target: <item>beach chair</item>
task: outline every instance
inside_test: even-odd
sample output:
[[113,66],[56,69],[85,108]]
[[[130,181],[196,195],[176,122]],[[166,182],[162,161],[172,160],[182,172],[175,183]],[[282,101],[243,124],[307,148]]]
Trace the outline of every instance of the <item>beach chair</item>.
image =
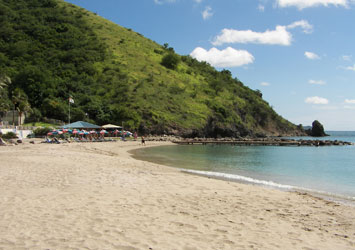
[[52,142],[47,136],[44,141],[41,141],[41,143],[52,143]]
[[60,144],[61,143],[55,136],[52,141],[52,143]]

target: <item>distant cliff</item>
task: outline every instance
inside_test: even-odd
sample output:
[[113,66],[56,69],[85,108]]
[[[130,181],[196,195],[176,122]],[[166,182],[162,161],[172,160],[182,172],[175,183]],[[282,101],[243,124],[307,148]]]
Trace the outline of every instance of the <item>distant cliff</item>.
[[11,104],[14,88],[23,90],[31,107],[32,113],[31,119],[37,120],[45,117],[58,119],[66,121],[68,116],[68,102],[69,94],[74,100],[71,109],[71,120],[84,120],[101,124],[107,123],[124,124],[125,128],[151,134],[172,134],[190,137],[225,137],[304,134],[303,130],[278,115],[262,97],[261,92],[250,89],[237,79],[232,77],[231,72],[227,70],[218,71],[205,62],[199,62],[189,56],[177,55],[168,44],[160,45],[129,29],[119,26],[88,11],[63,1],[55,0],[26,0],[10,1],[0,0],[0,75],[11,77],[12,83],[0,90],[5,97],[0,102]]

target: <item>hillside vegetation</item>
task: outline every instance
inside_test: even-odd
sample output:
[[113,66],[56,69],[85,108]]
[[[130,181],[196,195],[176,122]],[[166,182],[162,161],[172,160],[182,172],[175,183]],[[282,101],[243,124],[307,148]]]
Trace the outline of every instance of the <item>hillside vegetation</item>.
[[129,29],[121,27],[86,10],[60,0],[0,0],[0,111],[15,109],[32,112],[29,121],[39,121],[44,117],[68,121],[68,99],[71,95],[76,102],[71,106],[71,120],[84,120],[101,124],[109,123],[122,124],[127,128],[145,133],[162,134],[173,134],[187,136],[240,136],[264,134],[290,134],[303,133],[297,127],[281,117],[263,100],[260,91],[254,91],[245,86],[227,70],[218,71],[205,62],[199,62],[189,56],[179,56],[166,44],[162,46]]

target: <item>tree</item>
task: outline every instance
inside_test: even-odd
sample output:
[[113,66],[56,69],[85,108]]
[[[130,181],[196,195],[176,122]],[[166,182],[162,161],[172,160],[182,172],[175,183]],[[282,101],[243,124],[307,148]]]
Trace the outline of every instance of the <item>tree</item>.
[[254,91],[256,95],[258,95],[261,99],[262,97],[262,92],[258,89],[257,89]]
[[1,75],[0,78],[0,90],[6,88],[10,83],[11,85],[11,78],[5,75]]
[[10,108],[9,102],[8,99],[7,88],[11,83],[11,78],[5,75],[0,75],[0,114],[2,115],[7,112]]
[[[24,112],[27,112],[31,110],[30,104],[29,104],[27,95],[26,94],[22,89],[18,88],[16,88],[12,93],[12,97],[11,99],[14,106],[14,112],[16,109],[19,113],[19,115],[20,119],[19,124],[21,124],[21,117]],[[15,115],[13,112],[13,125],[15,122]]]
[[180,61],[180,57],[176,54],[174,53],[169,53],[163,57],[161,64],[167,68],[174,70],[176,69]]

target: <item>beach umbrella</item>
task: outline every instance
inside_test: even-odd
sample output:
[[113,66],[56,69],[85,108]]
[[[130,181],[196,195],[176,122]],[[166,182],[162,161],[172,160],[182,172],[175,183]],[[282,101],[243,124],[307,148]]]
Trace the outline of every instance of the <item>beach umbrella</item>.
[[115,134],[119,133],[119,130],[116,129],[113,133]]
[[52,132],[48,132],[47,135],[50,136],[48,135],[53,135],[53,133]]
[[96,131],[92,130],[91,132],[90,130],[90,134],[96,134]]
[[105,130],[102,130],[101,129],[100,134],[106,134],[109,133]]
[[75,129],[71,132],[74,134],[78,134],[79,132],[79,131]]

